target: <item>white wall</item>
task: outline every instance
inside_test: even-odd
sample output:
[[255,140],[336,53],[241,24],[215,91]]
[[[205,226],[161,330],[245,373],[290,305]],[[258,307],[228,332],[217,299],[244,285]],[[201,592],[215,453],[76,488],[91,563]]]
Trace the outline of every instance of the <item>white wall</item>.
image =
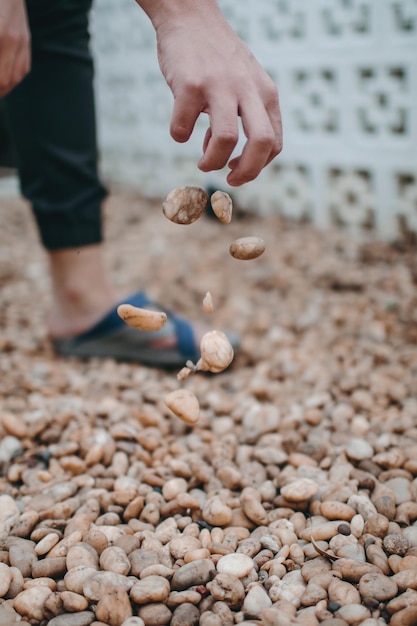
[[[366,229],[388,238],[398,235],[400,222],[417,233],[417,0],[221,0],[220,5],[232,25],[246,41],[279,86],[284,123],[284,152],[258,179],[233,193],[242,205],[260,212],[278,211],[295,218],[307,217],[320,226],[336,224],[355,230]],[[177,144],[168,136],[172,97],[158,69],[153,28],[133,0],[96,0],[92,18],[93,45],[96,61],[99,125],[103,174],[108,181],[125,184],[151,196],[163,196],[175,185],[212,183],[226,190],[224,172],[209,175],[200,173],[196,167],[205,130],[205,119],[200,120],[192,139],[186,144]]]

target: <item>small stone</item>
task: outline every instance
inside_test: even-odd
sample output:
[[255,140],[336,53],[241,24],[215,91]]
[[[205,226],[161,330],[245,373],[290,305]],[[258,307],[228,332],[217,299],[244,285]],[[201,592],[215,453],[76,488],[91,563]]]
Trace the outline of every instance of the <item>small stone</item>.
[[401,534],[394,533],[387,535],[383,538],[383,546],[385,550],[388,554],[395,554],[400,556],[404,556],[409,548],[409,543],[407,539]]
[[365,439],[359,438],[351,439],[346,447],[346,453],[349,459],[356,461],[360,461],[372,458],[374,452],[373,448]]
[[222,501],[220,497],[214,496],[207,500],[203,507],[202,514],[204,520],[208,523],[214,526],[224,526],[228,524],[232,521],[232,511],[230,507]]
[[394,495],[396,504],[398,505],[402,503],[407,502],[413,499],[413,498],[410,486],[410,482],[408,479],[401,477],[396,477],[398,478],[393,478],[385,482],[384,486],[392,491]]
[[117,546],[110,546],[101,553],[99,561],[102,570],[108,571],[120,574],[125,576],[129,574],[131,565],[127,555],[123,549]]
[[240,608],[245,595],[245,588],[242,582],[239,578],[232,574],[224,572],[219,572],[215,578],[210,582],[207,583],[206,587],[213,598],[220,602],[224,602],[229,608],[235,610]]
[[3,598],[5,597],[9,589],[10,585],[12,581],[12,573],[11,569],[7,564],[0,562],[0,597]]
[[170,624],[170,626],[198,626],[199,624],[200,611],[197,607],[190,603],[182,603],[174,610]]
[[117,309],[117,313],[126,324],[138,330],[152,332],[157,331],[163,328],[167,321],[167,314],[162,311],[158,311],[136,307],[129,304],[120,304]]
[[231,574],[239,578],[243,578],[248,575],[254,566],[253,559],[248,555],[240,553],[233,553],[221,557],[217,563],[217,571]]
[[171,587],[173,590],[180,591],[193,586],[204,585],[209,581],[212,573],[215,569],[213,562],[209,559],[199,559],[201,560],[196,560],[179,567],[174,573],[171,583]]
[[300,478],[302,479],[297,479],[285,485],[281,489],[281,494],[284,498],[290,502],[301,502],[307,500],[311,498],[317,494],[319,488],[317,484],[313,481],[309,479],[305,478]]
[[366,619],[371,617],[371,613],[366,607],[359,604],[353,603],[355,604],[347,604],[341,607],[335,614],[338,617],[346,621],[350,625],[354,625],[359,624]]
[[399,590],[402,591],[409,589],[417,590],[417,569],[410,569],[408,570],[402,570],[394,574],[392,577],[393,582],[397,585]]
[[139,607],[138,612],[138,616],[144,620],[145,626],[164,626],[170,623],[172,616],[172,614],[168,607],[162,603],[152,603]]
[[192,536],[182,535],[172,539],[169,543],[169,549],[172,555],[176,559],[183,559],[190,551],[201,549],[201,543],[199,539]]
[[359,593],[355,586],[348,582],[334,578],[330,583],[328,587],[328,595],[330,602],[337,603],[341,606],[348,604],[356,604],[361,602],[361,598]]
[[134,584],[130,591],[130,596],[132,600],[138,604],[144,604],[148,602],[161,602],[167,599],[170,592],[170,585],[168,580],[160,576],[152,575],[140,580]]
[[390,625],[393,626],[415,626],[417,623],[417,606],[410,606],[395,613],[391,616]]
[[53,592],[47,586],[35,586],[27,589],[18,594],[14,600],[14,608],[22,617],[40,623],[44,618],[44,604],[49,595]]
[[243,605],[243,611],[247,617],[251,618],[260,619],[262,614],[263,609],[271,607],[272,602],[267,593],[265,588],[257,584],[250,588],[244,600]]
[[4,494],[0,496],[0,539],[2,536],[6,537],[17,521],[20,516],[20,511],[14,499],[10,495]]
[[380,573],[380,570],[374,565],[349,558],[341,558],[333,562],[332,567],[333,571],[339,572],[344,580],[354,583],[358,583],[362,576],[368,573]]
[[355,510],[351,507],[345,503],[337,501],[332,501],[328,500],[321,503],[320,508],[321,515],[325,517],[330,520],[339,520],[350,521],[355,514]]
[[59,541],[59,535],[56,533],[49,533],[38,542],[35,547],[35,553],[39,556],[47,554]]
[[206,209],[209,197],[205,190],[199,187],[187,186],[181,186],[170,191],[162,205],[162,209],[165,216],[171,221],[177,224],[188,225],[194,222],[202,216]]
[[398,594],[398,586],[393,579],[382,574],[372,573],[367,573],[359,580],[359,591],[363,599],[364,598],[369,597],[382,602],[390,600]]
[[132,606],[127,592],[122,588],[103,585],[102,592],[100,598],[95,609],[96,619],[105,623],[109,626],[119,626],[127,619],[132,616]]
[[188,488],[187,481],[183,478],[174,478],[169,480],[165,482],[162,488],[162,494],[166,501],[174,500],[180,493],[186,493]]
[[178,417],[187,424],[194,424],[200,419],[200,407],[198,399],[192,391],[187,389],[177,389],[165,395],[164,401],[167,407]]
[[[11,435],[7,435],[2,437],[0,441],[0,466],[9,463],[13,458],[22,454],[23,450],[21,442],[17,437]],[[5,496],[0,496],[1,499]]]
[[60,599],[62,602],[63,608],[68,612],[72,613],[76,613],[84,611],[88,608],[88,600],[82,595],[67,591],[60,592]]
[[230,245],[229,251],[232,257],[241,260],[251,260],[257,258],[263,254],[266,247],[265,242],[262,238],[254,236],[250,236],[237,239]]
[[219,373],[228,367],[232,362],[234,355],[234,351],[226,334],[221,331],[214,330],[205,333],[200,342],[201,358],[197,365],[197,369],[214,373]]
[[203,307],[205,312],[209,314],[213,313],[214,308],[212,295],[210,291],[207,291],[205,295],[203,301]]
[[171,591],[167,600],[166,599],[166,604],[172,611],[177,607],[186,603],[195,604],[199,604],[203,595],[197,591],[193,588],[181,591]]
[[231,222],[232,216],[232,200],[229,194],[222,191],[218,190],[212,194],[210,199],[212,208],[214,213],[219,220],[223,223],[227,224]]

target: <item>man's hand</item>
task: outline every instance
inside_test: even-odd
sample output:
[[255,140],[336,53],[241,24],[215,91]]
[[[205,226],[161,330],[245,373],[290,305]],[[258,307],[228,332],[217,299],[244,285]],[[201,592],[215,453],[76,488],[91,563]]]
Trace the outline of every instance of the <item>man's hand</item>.
[[0,0],[0,97],[5,95],[23,79],[30,69],[30,36],[24,0]]
[[[203,171],[219,170],[227,164],[231,170],[227,179],[229,185],[238,186],[256,178],[260,172],[282,149],[282,129],[277,90],[272,80],[262,68],[244,43],[230,27],[213,0],[202,0],[195,2],[168,0],[151,1],[137,0],[150,17],[156,30],[159,62],[163,74],[174,95],[174,106],[171,124],[171,135],[176,141],[184,142],[189,139],[199,115],[203,112],[208,114],[209,124],[203,147],[203,155],[199,162],[199,168]],[[230,160],[239,138],[238,117],[242,120],[243,129],[247,139],[241,154]]]

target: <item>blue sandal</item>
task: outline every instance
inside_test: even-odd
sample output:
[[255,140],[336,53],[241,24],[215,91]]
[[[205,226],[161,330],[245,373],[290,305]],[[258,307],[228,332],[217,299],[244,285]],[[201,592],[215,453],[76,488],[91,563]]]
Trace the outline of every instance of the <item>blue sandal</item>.
[[[117,312],[117,305],[91,329],[74,337],[53,339],[52,343],[55,353],[59,356],[69,357],[73,356],[83,359],[95,357],[102,358],[112,358],[119,361],[140,363],[147,366],[166,368],[173,367],[182,367],[188,359],[196,362],[200,357],[199,346],[196,341],[192,325],[185,319],[151,301],[144,292],[137,292],[121,302],[138,307],[164,311],[168,317],[167,323],[161,330],[154,332],[141,331],[126,325]],[[174,335],[178,339],[174,347],[160,347],[155,345],[155,341],[166,338]],[[228,333],[228,337],[236,350],[239,342],[235,334]]]

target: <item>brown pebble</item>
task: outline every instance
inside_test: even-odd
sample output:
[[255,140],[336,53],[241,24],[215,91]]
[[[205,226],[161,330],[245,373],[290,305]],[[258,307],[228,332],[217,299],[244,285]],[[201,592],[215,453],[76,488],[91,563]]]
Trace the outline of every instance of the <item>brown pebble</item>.
[[171,611],[162,603],[153,603],[139,607],[138,612],[138,616],[142,618],[146,626],[164,626],[165,624],[169,624],[172,617]]
[[162,205],[164,215],[171,221],[177,224],[187,225],[191,224],[201,217],[205,211],[209,198],[205,190],[199,187],[187,186],[181,186],[170,191]]
[[249,260],[256,259],[264,253],[265,249],[265,242],[261,237],[249,236],[236,239],[230,246],[229,251],[232,257],[241,260]]
[[123,589],[119,587],[112,587],[103,585],[101,596],[97,604],[95,611],[96,617],[110,626],[119,626],[128,618],[132,616],[132,608],[128,593]]
[[45,577],[56,578],[62,576],[66,571],[66,557],[56,557],[54,558],[45,558],[34,563],[32,567],[32,576],[35,578],[41,577]]
[[212,194],[210,198],[212,209],[214,213],[220,222],[227,224],[231,222],[232,216],[232,200],[229,194],[225,192],[218,190]]
[[383,539],[383,547],[389,554],[393,554],[401,556],[405,555],[409,547],[409,541],[400,534],[388,534]]
[[415,626],[417,623],[417,606],[410,606],[399,611],[391,616],[390,625],[393,626]]
[[202,560],[197,560],[179,567],[174,573],[171,583],[171,588],[174,590],[180,591],[189,587],[193,586],[206,584],[210,579],[211,574],[215,569],[212,561],[208,559],[200,559]]
[[178,417],[187,424],[194,424],[200,419],[200,407],[198,399],[192,391],[188,389],[177,389],[165,395],[164,400],[167,407]]
[[398,586],[395,582],[392,577],[386,576],[382,574],[372,573],[367,573],[359,580],[359,592],[363,598],[368,597],[373,598],[378,601],[385,602],[397,595],[398,591]]

